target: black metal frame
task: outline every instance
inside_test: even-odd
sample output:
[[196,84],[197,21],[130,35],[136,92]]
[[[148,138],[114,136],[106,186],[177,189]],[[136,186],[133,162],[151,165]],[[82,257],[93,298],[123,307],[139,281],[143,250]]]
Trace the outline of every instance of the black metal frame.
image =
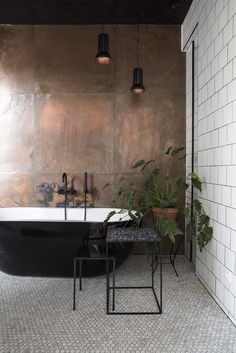
[[[194,146],[195,132],[194,128],[195,122],[195,43],[193,39],[192,44],[192,142],[191,161],[191,173],[195,172],[194,171],[194,157],[195,151]],[[194,207],[194,186],[192,181],[191,186],[191,220],[193,219]],[[193,243],[191,239],[190,246],[190,260],[192,263]]]
[[[194,170],[194,152],[195,154],[194,147],[194,140],[195,132],[194,128],[195,120],[195,73],[195,41],[193,40],[191,41],[192,55],[192,141],[191,162],[191,171],[193,174]],[[197,22],[189,36],[183,48],[183,51],[185,51],[194,33],[198,26],[198,22]],[[191,220],[193,217],[193,204],[194,190],[193,183],[191,183]],[[192,262],[193,248],[193,243],[191,239],[190,244],[190,262]]]
[[82,257],[75,257],[74,259],[74,263],[73,282],[73,312],[75,309],[76,289],[76,285],[77,265],[77,261],[79,261],[79,291],[82,291],[82,261],[87,260],[101,260],[99,261],[105,260],[107,268],[106,267],[106,272],[109,273],[109,261],[112,261],[113,265],[112,264],[113,282],[113,309],[114,311],[115,303],[115,294],[114,290],[115,280],[115,273],[116,259],[113,257],[84,257],[80,256]]
[[[182,231],[180,234],[180,232],[176,234],[180,236],[180,237],[176,247],[175,246],[175,244],[172,244],[169,256],[170,262],[170,263],[172,266],[174,270],[177,277],[179,277],[178,273],[175,267],[175,259],[177,255],[180,245],[184,237],[184,233]],[[175,250],[173,253],[174,247],[175,249]],[[165,264],[167,263],[162,263]]]
[[187,45],[188,45],[191,38],[198,26],[198,22],[197,22],[189,36],[188,39],[187,39],[185,44],[184,45],[182,50],[185,51],[187,47]]
[[[171,264],[175,273],[178,278],[179,276],[175,266],[175,261],[180,245],[184,238],[184,233],[180,231],[176,234],[180,236],[180,237],[177,243],[177,247],[176,245],[175,247],[176,243],[171,245],[171,249],[169,253],[162,253],[162,265],[167,265]],[[145,252],[138,252],[136,253],[131,253],[134,255],[145,255]],[[165,259],[169,260],[169,262],[164,262]]]
[[[115,286],[115,273],[113,270],[113,284],[110,288],[110,280],[108,264],[109,254],[109,242],[106,242],[106,249],[107,267],[107,271],[106,275],[107,277],[106,284],[107,314],[110,315],[147,315],[162,314],[162,241],[161,239],[156,243],[160,243],[160,254],[159,259],[160,257],[160,296],[159,301],[155,292],[154,283],[154,274],[156,270],[158,262],[158,256],[152,254],[151,273],[151,286]],[[159,311],[137,312],[138,311],[126,312],[125,311],[117,312],[115,310],[115,289],[152,289],[153,294]],[[111,288],[113,292],[113,296],[112,311],[110,311],[110,292]],[[136,253],[135,255],[140,255],[142,254]],[[155,263],[155,268],[154,266]]]

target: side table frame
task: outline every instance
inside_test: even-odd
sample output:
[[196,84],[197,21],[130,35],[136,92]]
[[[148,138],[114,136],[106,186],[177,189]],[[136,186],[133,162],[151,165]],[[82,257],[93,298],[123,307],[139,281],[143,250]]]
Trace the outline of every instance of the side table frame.
[[[157,260],[157,255],[152,254],[151,273],[151,286],[115,286],[115,271],[113,271],[113,281],[112,286],[110,286],[109,263],[108,265],[109,253],[109,242],[106,242],[106,252],[107,264],[106,269],[107,267],[106,276],[106,292],[107,314],[110,315],[147,315],[162,314],[162,257],[162,240],[160,239],[156,244],[160,244],[160,253],[159,257],[160,261],[159,271],[160,277],[160,294],[159,301],[155,291],[154,284],[154,274],[157,267],[153,265]],[[158,309],[157,311],[139,311],[141,312],[134,311],[130,312],[122,311],[115,311],[115,291],[122,289],[151,289],[153,293]],[[113,293],[112,311],[110,311],[110,289]],[[137,255],[143,255],[141,254],[134,254]]]

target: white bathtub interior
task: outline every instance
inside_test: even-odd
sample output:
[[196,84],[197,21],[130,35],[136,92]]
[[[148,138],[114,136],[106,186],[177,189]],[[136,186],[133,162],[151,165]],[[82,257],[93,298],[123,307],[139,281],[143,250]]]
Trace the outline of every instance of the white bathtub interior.
[[[84,222],[84,208],[67,208],[67,220],[65,221],[64,214],[64,207],[11,207],[9,208],[0,208],[0,221],[34,221],[47,222],[52,221],[58,222]],[[86,213],[86,222],[103,222],[107,217],[110,212],[114,211],[118,212],[121,211],[121,213],[113,215],[108,222],[129,221],[130,217],[127,210],[122,210],[122,211],[118,208],[87,208]]]

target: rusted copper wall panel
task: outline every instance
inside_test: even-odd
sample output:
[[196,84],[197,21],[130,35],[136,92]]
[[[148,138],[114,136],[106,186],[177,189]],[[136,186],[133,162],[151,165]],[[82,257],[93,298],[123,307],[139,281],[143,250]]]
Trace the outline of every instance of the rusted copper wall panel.
[[[89,171],[89,187],[96,195],[106,182],[115,180],[122,174],[131,172],[129,166],[134,160],[144,158],[157,158],[161,167],[166,167],[163,152],[168,145],[185,146],[185,56],[180,50],[180,26],[155,26],[140,26],[140,63],[144,70],[144,80],[146,91],[141,97],[134,96],[130,91],[133,67],[136,66],[136,26],[106,26],[105,30],[110,34],[110,50],[113,60],[110,65],[98,65],[95,61],[97,46],[97,35],[102,30],[101,26],[0,26],[0,179],[1,183],[0,196],[0,206],[31,206],[42,205],[51,206],[60,204],[60,197],[53,195],[50,186],[53,182],[61,184],[61,174],[65,171],[74,178],[75,188],[82,192],[84,171]],[[97,206],[112,205],[112,191],[107,189],[100,199],[96,201]],[[184,175],[184,163],[180,162],[171,169],[180,175]]]

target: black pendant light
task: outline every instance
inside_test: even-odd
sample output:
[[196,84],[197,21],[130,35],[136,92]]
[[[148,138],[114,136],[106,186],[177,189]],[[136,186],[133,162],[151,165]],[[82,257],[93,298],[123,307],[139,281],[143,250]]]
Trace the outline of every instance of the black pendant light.
[[136,94],[140,94],[144,92],[145,90],[145,88],[143,82],[143,69],[139,67],[139,26],[137,23],[137,66],[133,71],[133,83],[131,88],[132,92]]
[[96,57],[96,61],[100,64],[109,64],[111,61],[111,57],[109,51],[109,36],[108,34],[103,32],[98,35],[98,51]]

